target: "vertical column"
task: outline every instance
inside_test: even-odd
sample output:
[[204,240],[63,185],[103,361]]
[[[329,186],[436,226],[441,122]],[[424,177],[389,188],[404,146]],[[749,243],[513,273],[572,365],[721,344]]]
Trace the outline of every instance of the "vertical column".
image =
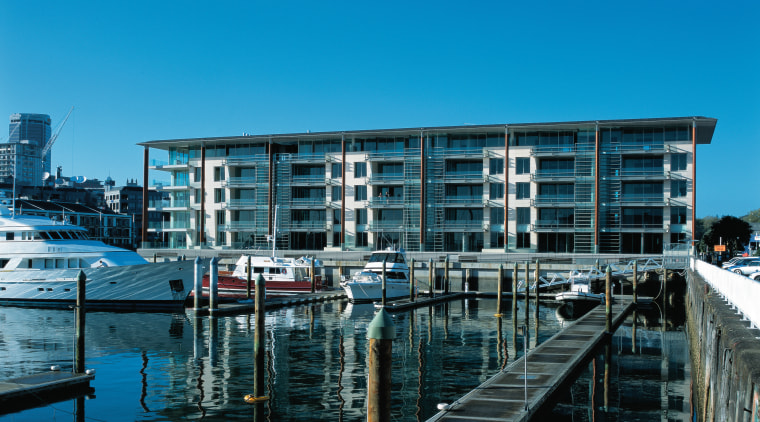
[[505,130],[504,165],[504,222],[503,226],[504,228],[504,252],[507,252],[509,247],[508,227],[509,221],[508,209],[509,189],[508,191],[509,183],[509,163],[510,159],[509,152],[509,130],[508,126],[505,126]]
[[[346,229],[346,222],[345,218],[346,210],[346,204],[345,200],[346,196],[346,147],[344,135],[342,135],[341,144],[342,151],[341,152],[341,199],[341,210],[340,214],[341,216],[340,221],[341,225],[340,244],[341,250],[344,250]],[[328,218],[332,218],[329,215]]]
[[426,166],[425,153],[425,145],[424,132],[420,131],[420,217],[419,225],[420,227],[420,252],[425,251],[425,216],[426,218],[425,205],[426,188],[425,181]]
[[141,241],[143,248],[147,246],[147,232],[149,220],[148,215],[149,193],[148,188],[149,182],[148,178],[149,160],[149,147],[145,146],[144,150],[143,171],[143,186],[142,190],[143,200],[142,204]]
[[205,180],[206,176],[205,167],[205,156],[206,152],[205,145],[201,145],[201,191],[200,208],[199,225],[200,231],[198,237],[198,245],[203,246],[205,242],[205,197],[206,199],[205,190]]
[[691,231],[692,239],[695,233],[696,213],[695,215],[696,205],[696,119],[693,119],[692,126],[692,200]]
[[274,155],[273,150],[274,146],[270,139],[268,143],[268,162],[269,166],[268,171],[268,202],[267,206],[268,216],[268,222],[267,233],[273,233],[273,209],[274,205],[273,203],[274,181],[274,161],[273,157]]
[[600,149],[599,128],[597,123],[595,127],[595,149],[594,172],[595,179],[594,202],[594,253],[599,253],[599,208],[600,176],[599,172],[600,170]]

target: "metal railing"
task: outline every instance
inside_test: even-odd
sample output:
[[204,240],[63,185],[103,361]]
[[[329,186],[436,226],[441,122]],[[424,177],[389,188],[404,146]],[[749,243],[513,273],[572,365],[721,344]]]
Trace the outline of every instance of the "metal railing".
[[760,307],[757,306],[760,300],[760,283],[745,276],[728,271],[692,257],[691,262],[691,269],[696,272],[709,284],[716,290],[742,314],[745,318],[749,320],[754,328],[760,327]]

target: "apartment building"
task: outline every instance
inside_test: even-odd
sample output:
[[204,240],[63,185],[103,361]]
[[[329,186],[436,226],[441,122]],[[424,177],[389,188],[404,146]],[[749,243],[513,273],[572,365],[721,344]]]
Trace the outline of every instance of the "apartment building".
[[[161,140],[143,142],[145,180],[150,170],[166,183],[153,183],[150,189],[168,193],[170,200],[160,211],[168,212],[171,220],[149,224],[147,230],[162,234],[170,248],[270,249],[273,233],[279,250],[372,250],[392,243],[413,251],[468,252],[654,253],[686,244],[693,238],[695,215],[696,145],[711,143],[717,119],[696,116],[692,117],[417,128]],[[162,160],[151,160],[150,155],[162,155]]]

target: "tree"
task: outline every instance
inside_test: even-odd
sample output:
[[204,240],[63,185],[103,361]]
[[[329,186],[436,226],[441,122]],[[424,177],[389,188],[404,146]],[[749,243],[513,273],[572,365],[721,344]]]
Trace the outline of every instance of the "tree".
[[721,243],[725,245],[730,255],[732,256],[739,250],[743,249],[743,245],[748,243],[751,233],[751,228],[750,224],[743,220],[732,216],[724,216],[713,224],[706,232],[702,239],[705,244],[710,245],[716,245]]
[[760,209],[759,209],[751,211],[748,215],[746,215],[741,219],[749,223],[760,223]]

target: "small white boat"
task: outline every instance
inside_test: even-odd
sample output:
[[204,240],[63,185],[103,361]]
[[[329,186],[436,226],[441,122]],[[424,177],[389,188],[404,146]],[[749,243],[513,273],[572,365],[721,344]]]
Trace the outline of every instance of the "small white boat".
[[102,242],[89,239],[85,228],[39,216],[13,215],[6,207],[0,207],[0,304],[52,307],[66,307],[76,303],[78,274],[82,270],[86,277],[85,289],[87,309],[120,310],[128,309],[157,310],[181,308],[193,288],[194,266],[193,261],[175,261],[159,263],[150,263],[133,251],[107,245]]
[[382,300],[382,286],[383,266],[385,266],[386,288],[386,301],[409,296],[409,269],[404,250],[389,248],[384,250],[373,252],[363,270],[354,274],[351,279],[341,282],[341,286],[345,291],[350,301],[357,302],[370,302]]
[[605,299],[605,295],[602,293],[597,294],[590,291],[590,283],[588,277],[576,278],[573,279],[569,290],[557,294],[554,298],[558,301],[567,302],[581,302],[604,303]]

